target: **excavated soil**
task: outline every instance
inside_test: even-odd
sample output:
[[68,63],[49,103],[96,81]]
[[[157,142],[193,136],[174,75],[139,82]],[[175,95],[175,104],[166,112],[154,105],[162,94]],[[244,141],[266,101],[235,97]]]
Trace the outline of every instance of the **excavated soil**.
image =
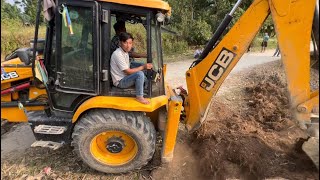
[[[151,172],[152,179],[247,179],[319,179],[318,171],[307,155],[302,151],[301,147],[303,143],[308,137],[305,131],[301,130],[293,120],[290,108],[285,74],[280,61],[274,61],[230,75],[225,81],[217,94],[213,99],[207,118],[205,122],[198,131],[189,136],[182,126],[179,130],[178,138],[173,160],[170,164],[162,165]],[[313,90],[319,88],[319,71],[311,69],[311,75],[310,85]]]
[[[248,179],[280,178],[293,179],[319,179],[318,171],[307,155],[301,150],[301,146],[307,137],[307,134],[297,126],[292,117],[289,104],[288,92],[286,86],[284,73],[277,70],[282,66],[277,62],[273,62],[271,67],[279,67],[265,72],[261,68],[246,74],[238,74],[243,79],[251,79],[237,92],[241,97],[233,98],[233,103],[238,104],[237,109],[233,108],[231,103],[226,103],[228,100],[224,98],[214,100],[211,106],[211,110],[206,121],[200,129],[194,133],[194,140],[191,145],[199,158],[200,164],[200,171],[204,178],[217,179],[235,178]],[[319,76],[318,72],[312,74],[316,77],[311,78],[311,84],[315,87],[320,85],[316,81]],[[236,103],[235,100],[241,101],[244,103]],[[224,96],[229,93],[224,93]]]

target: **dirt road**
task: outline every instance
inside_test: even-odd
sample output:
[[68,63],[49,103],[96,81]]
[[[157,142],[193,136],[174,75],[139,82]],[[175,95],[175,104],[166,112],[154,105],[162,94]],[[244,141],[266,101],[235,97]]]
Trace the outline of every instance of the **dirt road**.
[[20,123],[22,124],[18,124],[13,127],[12,131],[1,136],[1,160],[11,154],[15,154],[14,155],[23,153],[26,149],[30,148],[31,144],[35,141],[35,139],[31,130],[30,126],[26,123]]
[[[266,52],[262,53],[257,52],[251,53],[245,53],[234,68],[233,69],[228,77],[234,73],[244,70],[244,69],[252,67],[256,65],[274,61],[279,60],[281,56],[277,57],[272,57],[274,50],[267,50]],[[167,80],[169,83],[173,88],[181,85],[186,89],[187,85],[186,84],[185,78],[185,74],[184,74],[188,69],[194,60],[193,58],[188,58],[190,59],[185,59],[182,61],[167,64]]]

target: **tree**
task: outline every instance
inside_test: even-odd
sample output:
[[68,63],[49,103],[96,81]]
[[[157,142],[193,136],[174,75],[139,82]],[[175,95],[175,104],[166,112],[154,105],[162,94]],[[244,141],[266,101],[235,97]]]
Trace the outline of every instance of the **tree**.
[[[172,8],[172,23],[170,26],[171,29],[175,29],[179,30],[181,37],[187,40],[189,44],[193,44],[195,39],[198,37],[189,37],[192,36],[198,36],[198,34],[193,32],[194,29],[201,30],[202,32],[206,31],[210,31],[211,34],[216,31],[217,27],[218,27],[224,18],[231,10],[237,1],[238,0],[178,0],[168,0],[168,2]],[[226,33],[245,11],[251,4],[253,0],[249,0],[242,2],[233,16],[234,17],[231,23],[225,32]],[[275,34],[272,19],[269,17],[263,25],[260,32],[268,32],[272,36]],[[210,30],[206,29],[207,26],[204,24],[209,24]],[[195,21],[205,21],[201,23],[196,23]],[[195,26],[199,25],[199,27]]]
[[260,32],[260,34],[268,33],[270,37],[274,37],[276,35],[274,25],[272,20],[272,16],[270,14],[262,26]]
[[[36,20],[37,10],[37,0],[15,0],[15,3],[19,5],[24,9],[25,19],[30,19],[30,24],[35,24]],[[43,20],[43,16],[41,12],[40,15],[40,20]]]
[[208,24],[204,21],[200,19],[196,21],[193,21],[190,27],[189,33],[187,38],[188,42],[192,44],[193,45],[202,45],[207,43],[207,42],[210,38],[212,36],[211,29],[210,25]]
[[179,34],[183,39],[187,40],[189,44],[196,45],[200,44],[199,43],[203,44],[209,39],[212,32],[211,30],[211,26],[206,22],[202,16],[201,11],[201,7],[205,7],[204,6],[199,6],[203,0],[178,0],[180,1],[173,0],[169,0],[169,4],[171,5],[172,9],[172,13],[171,24],[170,28],[173,29],[179,30]]
[[20,10],[16,5],[12,5],[8,3],[5,2],[5,0],[1,0],[1,20],[3,21],[8,19],[19,20],[21,19],[21,14]]

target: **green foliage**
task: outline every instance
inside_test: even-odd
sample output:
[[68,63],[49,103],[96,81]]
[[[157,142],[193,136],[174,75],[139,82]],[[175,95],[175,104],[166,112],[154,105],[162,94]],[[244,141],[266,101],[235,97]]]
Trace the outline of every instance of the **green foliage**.
[[171,5],[172,9],[171,26],[170,24],[167,28],[169,29],[178,30],[177,33],[179,34],[180,38],[185,39],[188,37],[189,26],[192,18],[192,14],[190,14],[190,8],[188,8],[188,1],[190,0],[182,0],[178,1],[174,0],[169,0],[169,4]]
[[187,38],[188,42],[192,44],[193,45],[200,45],[204,44],[210,39],[211,35],[211,29],[210,25],[206,23],[206,22],[202,20],[197,20],[199,21],[192,21],[192,22],[189,29],[188,30],[188,36]]
[[[188,44],[186,40],[181,40],[181,37],[166,33],[162,33],[162,47],[164,55],[169,55],[177,53],[181,53],[185,52],[188,48]],[[127,32],[130,32],[133,36],[135,40],[134,41],[135,52],[142,52],[146,53],[147,43],[147,41],[146,36],[147,38],[146,30],[143,26],[142,24],[127,24],[126,26]]]
[[146,53],[147,45],[147,35],[146,30],[143,26],[142,24],[130,24],[128,22],[126,26],[127,32],[129,32],[133,35],[134,39],[134,47],[136,52],[145,53]]
[[[30,46],[30,40],[34,37],[34,33],[35,27],[33,26],[22,26],[21,22],[13,19],[8,19],[5,21],[1,21],[1,28],[2,26],[1,35],[1,55],[5,55],[17,48],[28,47]],[[39,31],[39,38],[44,38],[45,36],[45,28],[44,26],[40,26]]]
[[[253,39],[253,40],[251,44],[251,49],[253,52],[256,51],[261,51],[261,43],[263,39],[263,36],[259,34]],[[268,41],[268,45],[267,49],[276,49],[277,45],[277,40],[274,36],[272,39],[271,37]]]
[[[9,53],[15,49],[18,48],[25,47],[29,47],[30,45],[30,39],[34,38],[34,33],[35,27],[33,26],[24,26],[25,22],[28,22],[28,15],[24,13],[22,13],[15,3],[15,6],[5,2],[5,0],[1,0],[1,28],[2,26],[1,35],[1,54],[4,55]],[[39,36],[40,37],[44,38],[45,31],[45,27],[40,27]],[[31,13],[30,11],[27,12]],[[31,8],[26,8],[29,9]]]
[[268,17],[261,28],[260,33],[260,35],[264,35],[264,33],[268,33],[270,37],[274,37],[276,35],[275,32],[274,26],[271,15],[268,16]]
[[[35,24],[36,20],[37,10],[37,0],[15,0],[15,3],[23,7],[24,11],[24,20],[31,24]],[[42,23],[44,22],[44,18],[42,13],[40,13],[40,23]]]
[[5,2],[5,0],[1,0],[1,22],[4,21],[9,20],[7,19],[21,20],[22,15],[19,8],[15,5],[11,5],[11,4]]
[[[237,1],[238,0],[178,0],[168,0],[168,2],[172,8],[172,23],[170,26],[171,29],[178,29],[180,34],[182,38],[188,41],[189,45],[194,45],[199,42],[195,43],[194,39],[198,39],[198,33],[189,33],[195,31],[192,29],[203,31],[207,31],[212,34],[214,33],[226,15],[232,8]],[[251,4],[253,0],[248,0],[242,2],[236,11],[233,19],[230,25],[227,29],[226,33]],[[268,32],[271,37],[275,35],[273,24],[271,17],[268,17],[266,21],[261,29],[261,33]],[[206,29],[203,25],[203,23],[192,23],[195,21],[202,21],[206,22],[210,26],[210,30]],[[196,24],[200,25],[198,27],[194,26]]]
[[163,33],[162,36],[162,42],[163,54],[165,55],[180,54],[186,52],[188,48],[188,44],[187,41],[184,40],[177,36],[170,34]]
[[[187,52],[189,45],[204,45],[210,38],[228,12],[230,11],[237,0],[167,0],[172,8],[171,24],[166,27],[178,33],[177,37],[176,35],[162,33],[162,38],[163,52],[167,55]],[[35,23],[37,7],[37,0],[15,0],[16,5],[11,5],[5,2],[5,0],[1,0],[1,23],[2,27],[1,38],[2,43],[1,53],[7,53],[18,47],[24,47],[29,46],[29,41],[34,35],[34,27],[25,27],[22,25],[26,22],[31,24]],[[127,25],[127,31],[132,33],[135,38],[135,47],[137,52],[145,52],[146,48],[146,31],[143,26],[139,27],[132,25]],[[274,37],[274,26],[271,17],[268,17],[265,22],[260,32],[255,39],[253,43],[253,47],[260,47],[259,40],[265,32],[269,33],[270,37]],[[252,0],[248,0],[242,2],[235,14],[231,24],[234,24],[236,21],[251,4]],[[17,5],[23,6],[24,12],[21,12]],[[44,27],[41,27],[41,33],[44,38]],[[41,17],[40,19],[43,23],[43,16],[41,12]],[[272,41],[269,41],[270,46],[272,46]]]

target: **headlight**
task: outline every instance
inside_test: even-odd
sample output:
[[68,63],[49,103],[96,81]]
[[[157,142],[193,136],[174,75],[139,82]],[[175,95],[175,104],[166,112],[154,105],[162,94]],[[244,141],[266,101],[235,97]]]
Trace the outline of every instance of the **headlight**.
[[156,18],[158,22],[163,22],[165,18],[165,15],[160,12],[156,14]]

